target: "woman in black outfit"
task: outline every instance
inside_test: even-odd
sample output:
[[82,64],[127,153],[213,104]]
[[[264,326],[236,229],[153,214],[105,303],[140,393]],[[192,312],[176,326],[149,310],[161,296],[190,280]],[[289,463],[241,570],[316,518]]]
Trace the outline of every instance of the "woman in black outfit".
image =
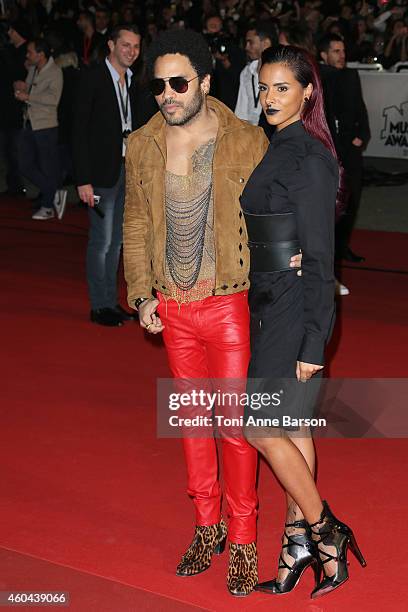
[[[251,286],[249,300],[251,315],[251,360],[248,377],[249,391],[283,391],[280,414],[310,418],[324,361],[324,349],[334,324],[334,234],[336,198],[339,182],[339,171],[333,143],[324,116],[322,93],[317,67],[308,52],[294,46],[277,46],[263,52],[259,83],[261,104],[267,120],[276,130],[265,156],[251,176],[241,198],[248,230],[251,259]],[[277,594],[286,593],[294,588],[306,567],[313,566],[316,572],[316,586],[311,597],[320,596],[340,586],[348,577],[346,558],[348,545],[365,566],[351,529],[333,516],[326,502],[322,502],[314,481],[315,451],[309,429],[261,428],[247,426],[245,432],[251,444],[261,452],[286,490],[288,507],[277,578],[258,585],[255,589]],[[300,248],[302,252],[302,277],[285,264]],[[257,418],[277,415],[268,407],[251,414]]]

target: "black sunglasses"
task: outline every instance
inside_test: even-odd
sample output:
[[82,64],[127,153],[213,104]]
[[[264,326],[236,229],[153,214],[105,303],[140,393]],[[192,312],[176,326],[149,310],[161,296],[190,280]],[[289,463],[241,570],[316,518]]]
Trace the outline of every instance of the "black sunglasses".
[[165,89],[166,82],[168,82],[172,90],[178,93],[186,93],[188,89],[190,82],[200,77],[198,75],[188,80],[183,77],[178,76],[174,77],[165,78],[156,78],[150,81],[150,89],[151,93],[155,96],[162,94]]

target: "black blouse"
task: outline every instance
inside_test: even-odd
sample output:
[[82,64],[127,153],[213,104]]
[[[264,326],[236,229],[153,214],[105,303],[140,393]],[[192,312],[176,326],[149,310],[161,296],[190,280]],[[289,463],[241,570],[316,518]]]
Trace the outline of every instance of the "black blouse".
[[302,251],[302,280],[304,299],[304,336],[298,360],[308,363],[323,364],[324,346],[331,332],[334,320],[334,237],[336,196],[338,187],[338,164],[328,149],[318,140],[309,135],[300,120],[273,134],[267,153],[250,177],[241,197],[241,205],[244,212],[261,215],[269,215],[295,212],[298,237]]

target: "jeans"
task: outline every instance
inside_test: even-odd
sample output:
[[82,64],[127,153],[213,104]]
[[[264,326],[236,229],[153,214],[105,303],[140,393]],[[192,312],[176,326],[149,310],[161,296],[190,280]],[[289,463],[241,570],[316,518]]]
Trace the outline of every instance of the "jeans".
[[29,123],[22,131],[20,145],[20,167],[21,173],[33,183],[41,191],[41,206],[48,208],[52,208],[59,180],[58,141],[58,127],[33,131]]
[[87,254],[87,277],[89,296],[92,310],[115,307],[118,303],[117,292],[117,274],[122,243],[122,232],[125,192],[125,173],[124,164],[122,164],[119,178],[116,184],[110,188],[102,188],[94,187],[94,194],[102,197],[97,207],[106,215],[102,219],[93,209],[89,207],[89,236]]

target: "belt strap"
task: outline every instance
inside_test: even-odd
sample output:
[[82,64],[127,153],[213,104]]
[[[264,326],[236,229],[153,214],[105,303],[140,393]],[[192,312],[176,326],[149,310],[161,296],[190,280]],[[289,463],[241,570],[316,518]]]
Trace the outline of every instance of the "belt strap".
[[300,246],[298,241],[287,241],[282,243],[266,244],[249,242],[248,244],[250,251],[250,268],[251,272],[275,272],[279,271],[292,270],[289,264],[291,257],[301,252]]

